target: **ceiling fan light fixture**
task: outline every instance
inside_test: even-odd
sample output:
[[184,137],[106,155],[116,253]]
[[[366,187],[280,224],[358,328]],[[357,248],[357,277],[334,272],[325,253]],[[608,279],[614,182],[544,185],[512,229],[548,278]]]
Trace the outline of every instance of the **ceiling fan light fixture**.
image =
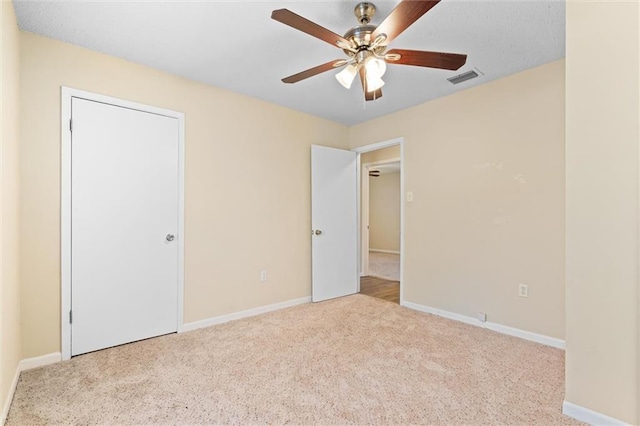
[[375,91],[383,87],[385,83],[381,78],[375,76],[371,76],[371,78],[368,74],[366,78],[366,82],[367,92],[371,92]]
[[341,85],[347,89],[350,89],[353,81],[357,73],[357,67],[353,64],[349,64],[345,69],[340,72],[336,74],[336,78]]
[[364,62],[364,66],[367,74],[367,79],[378,80],[383,76],[386,71],[386,63],[384,60],[377,58],[373,56],[369,56]]

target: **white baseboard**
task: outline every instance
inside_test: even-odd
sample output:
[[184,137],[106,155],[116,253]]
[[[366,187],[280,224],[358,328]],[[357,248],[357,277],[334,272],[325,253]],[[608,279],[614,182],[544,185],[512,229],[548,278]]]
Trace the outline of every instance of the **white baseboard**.
[[311,302],[311,296],[286,301],[264,306],[242,311],[201,320],[184,324],[181,329],[181,332],[186,332],[218,324],[225,323],[230,321],[249,317],[286,308]]
[[468,324],[481,326],[481,324],[478,320],[471,317],[466,316],[447,311],[442,310],[423,305],[418,304],[411,302],[402,300],[402,305],[408,308],[422,312],[428,313]]
[[30,358],[22,360],[18,363],[10,389],[6,399],[3,405],[2,416],[0,419],[0,425],[4,425],[7,418],[13,397],[18,383],[19,377],[21,372],[43,366],[59,362],[61,361],[61,352],[57,352],[38,357]]
[[383,249],[370,248],[369,251],[371,252],[386,253],[391,254],[395,254],[400,255],[400,251],[387,250]]
[[539,343],[549,346],[564,350],[566,347],[565,340],[520,329],[515,328],[491,322],[484,323],[485,328],[504,334]]
[[563,403],[562,413],[573,418],[587,423],[591,425],[604,426],[625,426],[629,424],[619,420],[594,411],[572,403],[565,400]]
[[545,345],[561,349],[565,349],[565,341],[561,339],[556,338],[519,329],[492,322],[482,322],[475,318],[451,312],[406,301],[402,301],[401,305],[411,309],[439,316],[479,327],[489,329],[504,334],[539,343]]
[[19,366],[15,372],[11,386],[9,392],[5,401],[3,405],[2,416],[0,419],[0,425],[4,425],[8,415],[10,407],[17,385],[20,373]]
[[25,371],[47,365],[59,362],[62,360],[61,353],[57,352],[37,357],[25,359],[20,362],[18,368],[20,372]]

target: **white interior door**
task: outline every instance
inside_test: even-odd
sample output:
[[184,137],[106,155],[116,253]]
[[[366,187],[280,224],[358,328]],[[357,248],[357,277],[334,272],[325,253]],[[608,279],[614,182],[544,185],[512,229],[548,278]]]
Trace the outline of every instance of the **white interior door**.
[[357,193],[356,159],[358,155],[354,152],[314,145],[311,150],[312,166],[312,301],[316,302],[356,293],[358,289]]
[[179,127],[177,119],[164,116],[72,97],[71,172],[71,354],[76,355],[133,341],[177,331],[178,319],[178,248],[179,170]]

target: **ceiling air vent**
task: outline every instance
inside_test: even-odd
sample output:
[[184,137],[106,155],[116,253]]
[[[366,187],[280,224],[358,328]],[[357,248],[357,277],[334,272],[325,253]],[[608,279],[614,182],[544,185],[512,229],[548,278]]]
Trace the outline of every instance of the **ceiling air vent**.
[[453,84],[458,84],[471,79],[478,77],[479,75],[476,71],[472,70],[450,78],[446,79]]

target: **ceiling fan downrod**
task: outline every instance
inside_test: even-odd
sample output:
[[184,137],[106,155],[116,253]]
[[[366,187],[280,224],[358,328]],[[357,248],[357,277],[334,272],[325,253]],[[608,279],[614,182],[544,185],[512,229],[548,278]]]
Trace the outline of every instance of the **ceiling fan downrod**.
[[365,25],[370,24],[371,20],[375,14],[376,8],[374,4],[369,2],[362,2],[355,6],[354,13],[360,24]]

